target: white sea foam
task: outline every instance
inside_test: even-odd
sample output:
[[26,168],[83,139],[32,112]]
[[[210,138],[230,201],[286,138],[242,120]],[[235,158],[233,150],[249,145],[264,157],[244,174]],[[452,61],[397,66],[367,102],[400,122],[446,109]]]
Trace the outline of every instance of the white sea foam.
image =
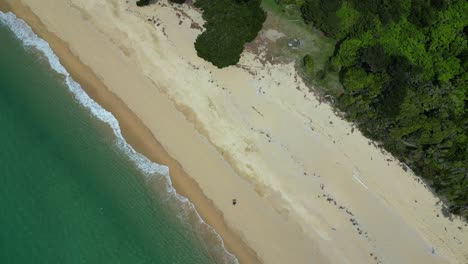
[[128,156],[146,176],[159,175],[164,176],[167,194],[169,199],[174,199],[180,204],[183,211],[181,215],[185,221],[189,219],[191,215],[195,216],[196,220],[195,226],[192,226],[196,232],[202,235],[206,235],[207,233],[213,237],[216,243],[207,250],[216,258],[217,262],[222,261],[223,263],[238,264],[236,257],[227,251],[221,238],[214,229],[204,222],[190,201],[186,198],[176,193],[172,185],[169,175],[169,167],[155,163],[136,151],[132,146],[127,143],[122,135],[118,120],[108,111],[103,108],[91,98],[87,94],[78,83],[74,81],[70,75],[60,62],[59,59],[52,50],[47,42],[36,35],[28,24],[22,20],[17,18],[14,14],[10,12],[4,13],[0,11],[0,22],[6,25],[27,48],[33,48],[43,53],[48,62],[53,70],[65,77],[65,82],[77,101],[91,112],[93,116],[106,123],[111,127],[116,137],[118,147],[128,155]]

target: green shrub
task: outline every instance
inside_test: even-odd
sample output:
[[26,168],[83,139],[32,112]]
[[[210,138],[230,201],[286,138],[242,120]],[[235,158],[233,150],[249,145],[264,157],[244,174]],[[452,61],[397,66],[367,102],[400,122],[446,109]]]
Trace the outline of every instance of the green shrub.
[[311,55],[308,54],[304,56],[303,60],[303,64],[305,72],[310,75],[313,72],[314,68],[314,62]]
[[324,69],[328,72],[337,72],[338,70],[336,66],[335,66],[330,60],[326,62],[324,67],[326,68]]
[[149,4],[150,2],[150,0],[140,0],[136,2],[136,5],[139,6],[145,6]]
[[304,0],[275,0],[276,3],[280,5],[290,5],[292,4],[300,6],[304,3]]
[[260,6],[261,0],[197,0],[194,5],[203,10],[203,17],[206,22],[203,26],[207,29],[196,39],[195,46],[198,56],[212,63],[217,67],[221,68],[236,64],[239,60],[245,43],[253,41],[261,29],[266,18],[266,14]]
[[325,79],[327,74],[327,72],[326,71],[322,69],[323,70],[319,70],[316,74],[317,81],[318,80],[320,81]]

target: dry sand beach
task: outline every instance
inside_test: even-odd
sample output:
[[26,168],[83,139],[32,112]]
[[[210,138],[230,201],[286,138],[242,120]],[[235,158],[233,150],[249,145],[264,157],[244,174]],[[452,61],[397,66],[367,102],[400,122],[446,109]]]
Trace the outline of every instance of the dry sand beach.
[[[293,63],[273,64],[263,59],[263,47],[286,35],[265,27],[256,41],[260,46],[258,53],[244,52],[239,65],[219,69],[197,57],[193,44],[203,22],[198,11],[187,5],[174,6],[163,0],[144,8],[136,8],[134,1],[112,0],[0,0],[0,8],[9,9],[30,24],[39,36],[48,41],[67,69],[89,94],[118,118],[127,139],[138,150],[156,162],[169,166],[171,177],[177,191],[191,200],[203,218],[222,236],[228,250],[236,255],[242,263],[468,263],[468,226],[460,220],[447,218],[441,213],[442,204],[419,179],[392,157],[379,149],[350,124],[335,114],[331,106],[318,100],[297,74]],[[237,198],[237,206],[231,204],[233,198]]]

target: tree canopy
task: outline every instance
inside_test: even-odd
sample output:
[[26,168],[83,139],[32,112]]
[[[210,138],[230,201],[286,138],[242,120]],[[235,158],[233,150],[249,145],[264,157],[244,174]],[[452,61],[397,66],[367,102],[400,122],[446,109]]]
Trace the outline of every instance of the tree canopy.
[[214,1],[208,0],[197,0],[194,5],[203,10],[203,17],[206,22],[204,26],[206,30],[198,37],[195,43],[195,48],[197,51],[198,56],[212,63],[219,68],[235,65],[239,60],[245,43],[253,41],[261,29],[266,18],[266,14],[260,6],[261,0],[218,0]]
[[149,5],[150,1],[151,0],[138,0],[136,3],[137,6],[144,6]]
[[468,74],[467,49],[468,3],[464,0],[306,0],[302,7],[302,13],[304,20],[337,41],[334,55],[330,58],[330,62],[340,69],[341,82],[345,91],[338,97],[339,105],[346,112],[349,119],[360,125],[362,131],[372,138],[383,143],[384,147],[409,165],[418,174],[426,178],[432,185],[433,189],[444,197],[451,212],[468,217],[468,96]]

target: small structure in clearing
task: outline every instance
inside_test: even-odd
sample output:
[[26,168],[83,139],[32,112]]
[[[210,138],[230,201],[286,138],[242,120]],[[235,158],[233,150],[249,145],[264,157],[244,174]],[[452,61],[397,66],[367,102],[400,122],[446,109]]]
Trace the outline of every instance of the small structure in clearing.
[[302,43],[304,42],[300,39],[295,38],[288,41],[288,47],[292,48],[293,49],[298,49],[302,47],[304,43]]

